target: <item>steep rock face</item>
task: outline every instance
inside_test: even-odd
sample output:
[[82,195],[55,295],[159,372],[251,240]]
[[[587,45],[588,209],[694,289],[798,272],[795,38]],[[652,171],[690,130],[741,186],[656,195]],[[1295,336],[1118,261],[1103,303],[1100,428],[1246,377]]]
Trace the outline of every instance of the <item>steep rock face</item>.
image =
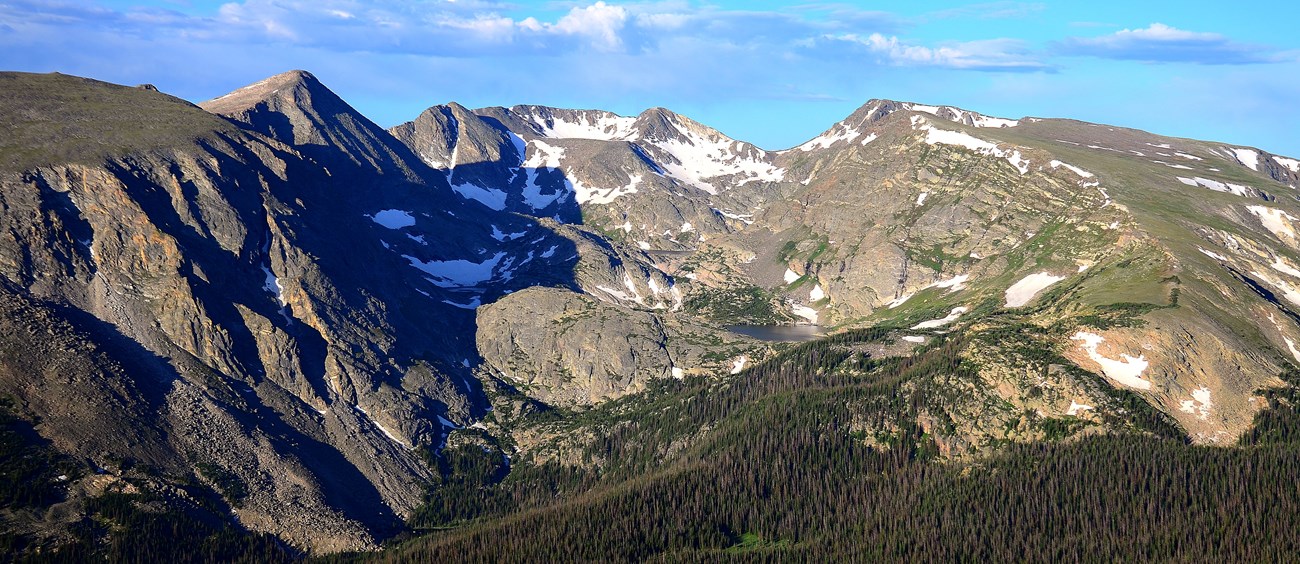
[[[169,386],[157,399],[174,466],[213,465],[249,484],[250,496],[236,512],[247,526],[275,533],[298,546],[318,550],[363,549],[415,508],[430,471],[412,447],[439,443],[445,426],[439,416],[466,421],[484,408],[463,361],[474,356],[472,303],[500,295],[511,283],[563,283],[565,270],[540,259],[529,265],[520,241],[499,240],[500,233],[528,234],[539,244],[549,236],[526,219],[484,216],[482,208],[438,197],[450,189],[392,163],[383,147],[397,142],[351,143],[339,131],[382,141],[383,130],[336,128],[337,123],[366,124],[346,108],[316,109],[300,98],[302,116],[333,116],[295,129],[303,138],[278,131],[267,132],[307,146],[290,146],[258,133],[232,129],[227,121],[155,92],[92,84],[66,77],[21,75],[8,81],[110,100],[122,98],[133,112],[169,111],[193,126],[194,137],[179,141],[170,130],[153,136],[147,129],[123,146],[89,147],[73,163],[59,153],[27,158],[30,168],[0,170],[6,236],[0,239],[0,272],[16,293],[55,304],[73,318],[82,315],[105,328],[110,347],[139,347],[139,354],[156,360],[145,371]],[[23,107],[58,132],[65,114],[55,101]],[[251,102],[248,128],[275,115],[271,102]],[[303,76],[288,89],[305,90],[312,100],[333,100]],[[73,454],[95,461],[105,456],[91,447],[69,440]],[[77,432],[68,425],[49,425],[50,436]],[[49,406],[33,411],[40,418],[50,417]]]
[[519,292],[478,309],[478,346],[486,367],[522,389],[528,396],[559,406],[589,405],[642,391],[650,380],[739,370],[752,361],[757,362],[766,355],[767,346],[702,325],[690,323],[673,316],[603,303],[588,296],[556,289],[536,287]]
[[490,365],[498,368],[506,379],[524,386],[528,395],[546,402],[560,405],[589,404],[641,391],[647,379],[671,377],[674,366],[662,324],[652,313],[620,310],[579,294],[543,288],[531,288],[479,309],[478,317],[478,351]]

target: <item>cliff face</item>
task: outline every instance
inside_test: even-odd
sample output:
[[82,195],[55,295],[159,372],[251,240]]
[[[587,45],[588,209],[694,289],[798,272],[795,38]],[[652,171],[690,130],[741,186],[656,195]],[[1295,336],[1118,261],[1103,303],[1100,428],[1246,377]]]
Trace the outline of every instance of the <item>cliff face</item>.
[[[180,472],[211,464],[250,486],[236,513],[250,527],[275,533],[301,547],[328,550],[367,547],[416,505],[429,471],[410,446],[438,439],[437,415],[469,416],[471,391],[437,367],[451,363],[426,353],[451,351],[442,335],[467,326],[468,317],[406,315],[389,307],[414,293],[402,288],[400,257],[359,269],[358,258],[382,248],[378,240],[360,241],[341,233],[382,230],[367,216],[427,188],[398,173],[396,181],[378,180],[359,192],[332,173],[361,165],[341,158],[325,164],[271,138],[230,128],[222,119],[154,92],[107,88],[109,94],[144,115],[161,105],[209,128],[184,142],[155,140],[144,130],[133,146],[111,147],[78,163],[58,162],[0,173],[0,197],[7,212],[0,216],[0,270],[12,300],[31,303],[87,332],[84,338],[128,368],[59,384],[74,387],[76,392],[50,392],[58,373],[11,369],[2,385],[43,422],[39,432],[58,443],[67,436],[69,451],[107,468],[105,457],[142,459],[133,436],[107,421],[155,429],[149,462]],[[56,90],[83,87],[65,77],[24,77]],[[108,415],[118,406],[127,407],[148,399],[148,416]],[[131,391],[104,389],[98,380],[126,373]],[[56,124],[64,117],[63,109],[34,107],[25,111]],[[87,403],[103,410],[86,414],[69,407]],[[430,310],[456,310],[434,302]]]
[[[660,108],[633,117],[531,106],[469,110],[454,104],[436,107],[389,132],[375,125],[306,73],[295,70],[196,106],[163,94],[58,75],[0,74],[0,119],[11,133],[0,139],[0,390],[54,447],[102,471],[69,487],[102,493],[107,482],[166,493],[187,479],[217,490],[242,524],[315,552],[368,548],[400,528],[438,478],[429,458],[450,438],[487,445],[520,464],[606,460],[575,455],[607,433],[574,415],[651,388],[656,380],[702,376],[743,383],[744,370],[791,348],[729,334],[720,323],[811,321],[848,335],[824,346],[838,356],[808,360],[808,371],[844,366],[855,378],[900,365],[895,401],[909,398],[916,421],[885,421],[870,402],[845,403],[863,440],[885,440],[901,428],[920,427],[943,455],[957,457],[1067,432],[1110,433],[1155,428],[1202,443],[1229,442],[1245,431],[1261,405],[1255,393],[1300,359],[1300,270],[1294,160],[1245,149],[1058,120],[1008,120],[947,108],[874,100],[817,138],[788,151],[766,152]],[[709,432],[706,425],[668,443],[675,454]],[[914,356],[941,360],[917,366],[883,359]],[[551,408],[573,424],[526,415]]]

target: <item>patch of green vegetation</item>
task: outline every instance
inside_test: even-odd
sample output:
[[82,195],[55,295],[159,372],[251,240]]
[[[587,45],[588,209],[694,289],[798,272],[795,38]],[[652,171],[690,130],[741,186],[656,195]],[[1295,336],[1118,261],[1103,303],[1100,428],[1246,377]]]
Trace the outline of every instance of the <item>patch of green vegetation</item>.
[[108,493],[87,501],[86,509],[90,517],[73,529],[74,541],[30,556],[31,561],[179,562],[279,563],[296,561],[298,556],[282,545],[271,535],[250,533],[232,524],[213,519],[214,515],[200,516],[181,511],[157,510],[156,497],[146,494]]
[[211,482],[227,501],[234,507],[241,507],[248,494],[247,484],[237,475],[222,467],[212,463],[202,462],[195,465],[195,469],[206,479]]
[[944,244],[934,244],[928,248],[922,248],[908,247],[905,251],[909,260],[938,272],[943,272],[946,268],[969,261],[969,256],[950,254],[944,251]]
[[8,398],[0,398],[0,507],[40,507],[49,505],[63,498],[62,485],[81,476],[85,469],[67,456],[62,456],[37,435],[31,424],[14,414],[14,402]]
[[697,288],[685,297],[684,304],[686,311],[698,314],[717,321],[729,323],[768,324],[778,323],[789,320],[789,316],[783,314],[777,309],[775,297],[770,293],[756,286],[750,285],[730,288]]
[[784,540],[774,541],[768,541],[758,534],[750,532],[745,532],[735,539],[736,543],[725,550],[730,553],[741,553],[763,549],[782,549],[790,546],[789,541]]
[[1241,437],[1240,442],[1243,446],[1295,446],[1300,445],[1300,371],[1289,367],[1279,375],[1285,384],[1280,387],[1261,390],[1257,392],[1267,400],[1267,408],[1256,414],[1251,429]]
[[1087,420],[1072,417],[1068,418],[1055,418],[1050,417],[1040,419],[1036,422],[1036,426],[1044,433],[1044,437],[1046,441],[1056,442],[1075,435],[1077,432],[1090,424]]

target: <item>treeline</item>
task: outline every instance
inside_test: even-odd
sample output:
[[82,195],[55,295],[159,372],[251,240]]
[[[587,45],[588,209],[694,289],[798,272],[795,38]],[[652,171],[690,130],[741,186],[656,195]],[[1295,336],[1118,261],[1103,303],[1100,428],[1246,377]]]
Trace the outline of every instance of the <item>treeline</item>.
[[755,428],[756,438],[741,444],[753,452],[733,451],[615,486],[586,497],[455,532],[432,536],[376,557],[384,562],[639,560],[691,561],[727,558],[841,561],[847,557],[862,559],[949,561],[1173,560],[1286,561],[1300,549],[1300,465],[1295,464],[1300,451],[1294,443],[1235,449],[1191,446],[1151,437],[1095,437],[1073,443],[1018,446],[975,466],[961,467],[919,462],[912,448],[872,451],[849,441],[812,433],[782,433],[785,447]]
[[[881,337],[868,333],[802,345],[725,383],[702,380],[666,383],[649,393],[579,415],[571,424],[608,431],[589,447],[589,455],[605,462],[590,472],[566,475],[566,488],[547,488],[545,474],[521,466],[499,483],[477,482],[474,490],[509,499],[474,522],[462,511],[454,529],[437,531],[366,559],[394,562],[712,560],[914,560],[1275,560],[1292,558],[1300,543],[1300,438],[1294,391],[1277,391],[1242,448],[1195,447],[1176,437],[1165,420],[1137,415],[1134,435],[1093,437],[1073,442],[1012,446],[973,465],[933,463],[937,446],[915,421],[942,390],[901,393],[904,384],[974,374],[960,353],[967,344],[962,335],[938,338],[910,359],[873,359],[855,345]],[[863,440],[862,417],[871,417],[868,427],[893,427],[887,437]]]
[[[293,561],[296,555],[271,535],[253,534],[232,523],[219,495],[194,480],[176,480],[171,486],[185,491],[189,498],[198,502],[184,507],[170,506],[149,492],[148,480],[138,480],[138,493],[106,493],[96,497],[70,499],[68,485],[94,471],[83,463],[61,454],[32,430],[31,424],[14,414],[12,401],[0,398],[0,520],[0,560],[11,562],[169,562],[270,564]],[[44,521],[49,506],[67,501],[71,505],[63,509],[74,517]]]

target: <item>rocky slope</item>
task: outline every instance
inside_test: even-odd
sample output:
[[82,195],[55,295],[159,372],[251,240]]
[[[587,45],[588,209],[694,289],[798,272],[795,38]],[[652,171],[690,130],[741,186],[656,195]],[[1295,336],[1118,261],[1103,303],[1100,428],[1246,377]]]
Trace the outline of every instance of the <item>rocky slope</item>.
[[[808,143],[780,152],[765,151],[658,107],[634,117],[532,106],[468,110],[452,102],[387,131],[372,123],[309,74],[294,70],[195,106],[150,89],[121,87],[63,75],[0,74],[0,203],[0,390],[54,447],[106,473],[76,478],[81,489],[102,474],[138,489],[167,493],[187,479],[217,490],[241,525],[315,552],[370,548],[420,512],[426,489],[447,479],[435,453],[447,443],[479,445],[525,468],[548,462],[618,469],[619,460],[573,454],[605,445],[611,420],[631,429],[639,394],[667,381],[704,377],[702,387],[744,385],[750,369],[769,361],[854,378],[894,369],[898,400],[910,402],[904,419],[881,416],[877,399],[835,401],[854,416],[850,431],[877,448],[903,429],[917,428],[948,458],[976,457],[1007,443],[1168,428],[1199,443],[1228,443],[1246,431],[1279,371],[1300,363],[1299,161],[1261,151],[1065,120],[994,118],[955,108],[873,100]],[[817,322],[841,340],[807,350],[727,333],[721,324]],[[709,434],[711,421],[666,439],[649,464],[669,460]]]

